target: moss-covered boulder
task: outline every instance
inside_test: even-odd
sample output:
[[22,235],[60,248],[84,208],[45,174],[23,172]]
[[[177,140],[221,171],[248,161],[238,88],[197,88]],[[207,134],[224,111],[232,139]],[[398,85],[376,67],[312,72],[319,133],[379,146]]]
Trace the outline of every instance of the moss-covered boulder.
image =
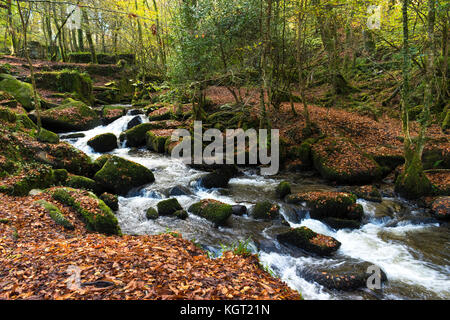
[[151,130],[146,133],[146,141],[147,149],[159,153],[164,153],[165,151],[165,147],[166,143],[171,137],[174,131],[173,129],[163,129],[161,130]]
[[58,144],[60,141],[60,139],[58,135],[54,133],[43,128],[41,128],[37,136],[37,139],[42,142],[53,144]]
[[450,220],[450,197],[448,196],[446,197],[441,197],[436,199],[432,204],[432,212],[434,216],[441,220]]
[[74,230],[74,226],[73,225],[64,215],[57,206],[47,201],[43,200],[39,200],[35,202],[35,204],[41,206],[55,223],[63,227],[68,230]]
[[364,153],[361,149],[348,139],[344,138],[326,138],[313,145],[312,152],[314,166],[321,174],[326,179],[336,181],[340,183],[359,184],[369,183],[381,177],[382,173],[381,168],[372,157]]
[[26,196],[32,189],[44,189],[49,187],[54,184],[54,180],[53,171],[50,166],[36,163],[23,163],[18,171],[14,173],[17,175],[12,175],[9,177],[0,181],[0,193],[4,193],[16,196]]
[[159,129],[160,128],[154,125],[156,124],[150,123],[144,123],[134,127],[131,129],[124,132],[120,135],[120,141],[122,142],[126,140],[126,146],[131,147],[137,147],[144,146],[146,142],[146,133],[151,130],[155,129]]
[[228,187],[229,181],[237,174],[238,170],[236,166],[230,166],[226,165],[221,167],[206,175],[199,179],[199,182],[201,186],[207,189],[216,188],[224,188]]
[[175,119],[174,109],[175,111],[176,107],[174,106],[165,106],[153,111],[148,112],[147,114],[149,121],[159,121],[164,120]]
[[301,227],[299,228],[292,229],[284,233],[278,235],[277,238],[281,243],[292,245],[296,247],[300,248],[306,251],[311,252],[323,256],[328,256],[332,254],[338,250],[342,243],[331,237],[319,234],[306,227]]
[[94,180],[107,191],[121,195],[126,195],[131,189],[145,185],[154,182],[155,180],[153,173],[145,167],[139,164],[113,155],[105,164],[100,171],[97,172],[94,176]]
[[104,106],[102,110],[102,118],[103,124],[107,125],[117,120],[126,114],[126,108],[121,106],[116,106],[110,105],[112,106]]
[[88,155],[72,146],[67,143],[58,143],[60,144],[54,145],[50,148],[46,148],[45,151],[48,152],[48,157],[50,158],[51,164],[55,169],[65,169],[70,172],[77,175],[87,176],[91,176],[93,174],[92,165],[92,161]]
[[186,220],[188,217],[189,216],[187,211],[185,210],[180,210],[176,211],[173,215],[175,217],[182,220]]
[[324,223],[330,227],[336,230],[345,229],[359,229],[361,226],[361,222],[356,220],[346,219],[342,219],[330,217],[320,220]]
[[53,172],[54,181],[55,185],[64,185],[66,182],[69,176],[69,174],[67,170],[65,169],[54,169]]
[[60,71],[38,72],[35,75],[36,84],[38,88],[61,92],[62,93],[70,93],[78,99],[88,104],[93,103],[93,90],[92,81],[89,75],[85,73],[80,73],[79,71],[72,69],[65,69]]
[[381,203],[382,201],[382,195],[380,191],[375,186],[371,185],[367,185],[363,186],[349,187],[343,188],[343,192],[351,193],[355,194],[358,198],[373,202]]
[[280,199],[282,199],[286,196],[290,194],[291,194],[291,186],[289,182],[287,181],[283,181],[277,186],[276,191],[276,193]]
[[165,200],[161,201],[157,204],[158,214],[161,216],[165,216],[172,215],[176,212],[183,209],[179,203],[175,198]]
[[119,205],[118,196],[113,194],[108,193],[104,192],[106,193],[102,193],[99,198],[103,201],[105,202],[105,203],[111,210],[116,211],[119,209]]
[[94,137],[90,139],[87,143],[95,152],[101,153],[108,152],[112,151],[118,147],[117,141],[117,137],[112,133],[104,133],[106,134],[101,134]]
[[79,215],[89,230],[110,235],[121,235],[121,230],[117,219],[111,209],[101,200],[91,192],[69,188],[56,188],[48,191],[55,200],[74,209]]
[[8,93],[14,97],[27,111],[31,111],[35,108],[34,103],[34,99],[33,90],[31,84],[23,82],[18,80],[14,77],[10,75],[6,74],[0,74],[0,90]]
[[92,129],[102,124],[100,118],[94,110],[86,105],[85,103],[71,99],[66,99],[61,106],[47,110],[41,113],[41,117],[43,126],[48,129],[58,133],[63,132],[80,131],[84,131]]
[[112,158],[114,156],[110,154],[105,154],[101,156],[94,161],[92,166],[93,168],[94,173],[95,173],[101,170],[108,160]]
[[298,166],[303,169],[310,169],[313,165],[312,152],[311,152],[313,144],[317,142],[317,139],[313,138],[309,138],[303,142],[299,145],[293,146],[288,149],[287,154],[288,158],[292,160],[296,161]]
[[258,202],[253,208],[251,213],[252,217],[256,219],[271,220],[278,218],[280,214],[279,212],[280,208],[277,204],[272,203],[269,201],[261,201],[263,202]]
[[216,200],[209,199],[205,199],[201,201],[194,204],[189,207],[188,211],[194,214],[204,218],[212,222],[217,225],[224,225],[233,212],[232,206],[221,202]]
[[82,176],[72,175],[67,178],[65,185],[66,186],[76,189],[82,189],[90,191],[97,191],[97,186],[96,182],[92,179]]
[[146,214],[146,218],[149,220],[155,220],[159,218],[159,216],[158,212],[155,208],[151,207],[152,208],[147,209]]
[[339,192],[307,192],[303,193],[299,193],[290,195],[286,197],[286,202],[292,204],[299,204],[305,202],[310,209],[310,216],[314,219],[335,218],[356,220],[360,220],[363,215],[362,207],[356,203],[357,198],[354,194]]

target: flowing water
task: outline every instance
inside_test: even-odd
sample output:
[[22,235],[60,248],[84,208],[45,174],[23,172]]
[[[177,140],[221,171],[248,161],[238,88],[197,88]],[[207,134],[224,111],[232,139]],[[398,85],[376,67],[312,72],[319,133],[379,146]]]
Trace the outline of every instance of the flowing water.
[[[319,221],[310,219],[307,210],[291,207],[276,198],[274,190],[281,180],[290,180],[294,192],[320,190],[335,190],[323,181],[306,173],[300,174],[289,173],[271,177],[261,177],[254,170],[244,170],[243,175],[231,180],[227,190],[204,190],[195,181],[205,173],[188,167],[178,160],[142,149],[132,149],[122,146],[110,153],[140,163],[153,171],[156,182],[141,189],[132,191],[127,197],[120,197],[117,217],[123,232],[129,234],[157,234],[169,230],[178,231],[187,239],[194,240],[213,252],[220,251],[221,244],[230,244],[238,240],[252,239],[251,246],[260,257],[261,263],[291,287],[301,292],[305,299],[450,299],[450,236],[448,225],[429,219],[422,219],[424,213],[413,205],[397,198],[385,198],[381,204],[358,200],[364,207],[366,224],[360,230],[334,230]],[[280,204],[282,214],[291,227],[306,226],[317,232],[334,237],[343,244],[332,258],[313,257],[284,247],[277,242],[276,235],[287,228],[280,223],[257,221],[247,216],[232,216],[227,227],[216,228],[206,220],[191,214],[185,221],[167,217],[151,220],[146,220],[145,211],[166,197],[168,189],[179,185],[189,187],[192,195],[176,197],[185,210],[193,203],[206,198],[216,199],[229,204],[241,204],[250,207],[258,201],[267,199]],[[377,265],[383,269],[389,280],[380,292],[374,293],[367,289],[348,292],[329,290],[314,282],[307,282],[301,275],[304,270],[347,272],[363,261]],[[95,159],[101,155],[95,152],[86,144],[90,138],[103,133],[113,133],[119,136],[133,116],[127,115],[108,125],[83,132],[86,136],[69,142]],[[140,116],[144,123],[148,121],[145,116]]]

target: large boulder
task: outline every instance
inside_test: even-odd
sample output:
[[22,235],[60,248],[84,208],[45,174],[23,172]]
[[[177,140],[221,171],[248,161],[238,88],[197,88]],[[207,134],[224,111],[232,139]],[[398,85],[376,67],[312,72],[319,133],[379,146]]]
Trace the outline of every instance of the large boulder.
[[90,192],[69,188],[56,188],[48,191],[55,200],[74,209],[79,215],[89,230],[90,230],[109,235],[121,235],[121,230],[117,219],[111,209],[101,200],[97,196]]
[[38,72],[35,74],[36,86],[39,88],[56,91],[63,93],[69,92],[78,99],[88,104],[93,103],[93,93],[92,95],[93,88],[92,81],[89,75],[85,73],[80,73],[79,71],[71,69],[65,69],[60,71]]
[[[355,226],[355,221],[360,222],[364,214],[362,206],[356,203],[357,198],[354,194],[339,192],[307,192],[303,193],[299,193],[290,195],[286,197],[286,202],[290,204],[296,204],[305,203],[310,210],[310,214],[311,218],[321,220],[326,223],[330,221],[332,227],[336,227],[338,225],[344,226],[347,219],[347,225],[351,226]],[[338,221],[334,219],[341,219]]]
[[137,163],[115,156],[113,156],[105,163],[101,170],[94,175],[94,180],[102,187],[106,190],[120,195],[126,195],[131,189],[145,185],[154,182],[155,180],[153,173],[147,168]]
[[151,130],[146,133],[146,141],[147,149],[159,153],[164,153],[165,151],[165,146],[167,142],[171,137],[174,131],[174,129],[161,129],[159,130]]
[[104,133],[106,134],[101,134],[94,137],[90,139],[87,143],[95,152],[101,153],[108,152],[112,151],[117,148],[118,144],[117,143],[117,137],[112,133]]
[[126,114],[126,108],[121,106],[104,106],[102,110],[102,119],[104,124],[107,125],[117,120]]
[[64,185],[75,189],[82,189],[90,191],[97,191],[97,186],[96,182],[92,179],[86,177],[74,175],[68,176],[64,184]]
[[157,204],[158,214],[161,216],[167,216],[172,215],[176,212],[183,209],[179,203],[175,198],[165,200],[161,201]]
[[119,204],[118,197],[119,196],[108,193],[105,193],[107,192],[101,194],[100,199],[105,202],[105,203],[111,210],[116,211],[119,209]]
[[18,80],[14,77],[10,75],[6,74],[0,74],[0,90],[4,91],[8,93],[14,97],[27,111],[31,111],[35,108],[34,104],[34,100],[33,91],[31,84],[23,82]]
[[47,110],[41,113],[42,124],[46,128],[55,132],[60,132],[83,131],[90,130],[102,124],[100,118],[94,110],[82,102],[71,99],[66,99],[61,106]]
[[359,147],[349,140],[345,138],[324,138],[312,146],[312,153],[314,166],[325,179],[336,181],[340,183],[359,184],[369,183],[381,177],[382,173],[381,168],[373,158],[363,152]]
[[56,224],[61,226],[68,230],[74,230],[74,226],[73,225],[64,215],[57,206],[47,201],[43,200],[39,200],[35,202],[35,204],[43,208],[50,217]]
[[43,128],[42,127],[37,135],[37,139],[41,142],[53,144],[58,144],[60,141],[60,139],[58,135],[54,133]]
[[228,187],[229,181],[236,175],[238,171],[235,166],[221,166],[221,167],[206,175],[199,179],[199,182],[201,186],[207,189],[216,188],[224,188]]
[[194,204],[189,207],[188,211],[194,214],[204,218],[212,222],[217,225],[224,225],[228,219],[233,213],[232,206],[221,202],[216,200],[209,199],[205,199]]
[[149,123],[142,123],[128,130],[127,130],[120,135],[120,140],[121,142],[126,141],[126,146],[129,147],[137,147],[144,146],[146,142],[146,133],[150,130],[156,129],[160,129],[160,128],[159,124]]
[[251,214],[253,218],[258,219],[267,220],[271,220],[275,219],[279,217],[280,213],[279,214],[280,209],[279,205],[273,203],[269,201],[261,201],[256,204],[252,209],[252,210]]
[[284,233],[278,235],[277,238],[281,243],[292,245],[299,248],[309,252],[324,256],[328,256],[332,254],[338,250],[342,243],[331,237],[319,234],[306,227],[301,227],[299,228],[292,229]]

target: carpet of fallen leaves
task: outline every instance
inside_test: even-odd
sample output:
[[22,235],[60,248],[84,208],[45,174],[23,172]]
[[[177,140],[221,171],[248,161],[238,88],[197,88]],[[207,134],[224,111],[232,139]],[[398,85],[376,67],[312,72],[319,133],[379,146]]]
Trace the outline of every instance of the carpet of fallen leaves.
[[[253,299],[301,299],[300,295],[285,284],[260,268],[257,258],[253,256],[245,257],[226,252],[221,258],[211,259],[200,249],[191,242],[172,234],[164,234],[153,236],[135,236],[111,237],[87,232],[74,211],[53,200],[48,194],[24,197],[12,197],[0,194],[0,299]],[[56,205],[75,227],[71,232],[54,223],[41,206],[33,203],[40,199],[44,199]],[[74,280],[79,271],[79,282]]]

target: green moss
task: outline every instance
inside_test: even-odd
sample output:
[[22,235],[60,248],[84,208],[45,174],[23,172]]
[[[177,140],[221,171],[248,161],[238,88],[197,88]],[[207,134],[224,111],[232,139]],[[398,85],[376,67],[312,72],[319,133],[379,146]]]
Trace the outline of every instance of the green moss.
[[16,115],[17,119],[17,122],[20,122],[22,127],[28,129],[37,129],[37,125],[25,114],[18,114]]
[[51,203],[44,200],[40,200],[35,202],[37,204],[43,207],[49,215],[54,222],[59,225],[64,227],[66,229],[71,230],[75,229],[71,222],[67,219],[59,209],[59,208],[54,205]]
[[54,182],[53,170],[49,166],[45,165],[37,164],[26,164],[20,177],[14,184],[9,187],[10,192],[7,192],[12,195],[19,196],[26,196],[33,189],[43,189],[47,188],[53,184]]
[[138,147],[146,144],[146,133],[151,130],[158,129],[160,128],[158,124],[148,123],[144,123],[136,126],[122,133],[120,137],[120,141],[122,141],[126,140],[126,145],[129,147]]
[[252,211],[252,216],[256,219],[272,220],[277,218],[278,216],[279,218],[279,206],[268,201],[261,201],[263,202],[258,202],[255,206]]
[[92,129],[101,124],[101,120],[95,111],[84,103],[83,102],[74,100],[69,98],[65,100],[61,106],[47,110],[41,113],[41,117],[43,126],[56,132],[86,131],[87,130]]
[[101,193],[100,199],[105,202],[105,203],[111,210],[116,211],[120,208],[119,207],[118,197],[119,196],[108,193],[103,193],[102,195]]
[[307,193],[303,193],[293,194],[286,197],[286,202],[292,204],[299,204],[305,201],[310,210],[310,216],[314,219],[319,219],[331,217],[346,219],[351,219],[350,216],[355,216],[350,213],[352,209],[356,204],[357,199],[355,195],[347,193],[333,192],[309,192]]
[[290,194],[291,194],[291,186],[289,182],[287,181],[283,181],[277,186],[276,191],[277,195],[282,199],[286,196]]
[[43,128],[42,127],[37,136],[37,139],[41,142],[53,144],[58,144],[60,141],[59,136],[56,134]]
[[188,218],[188,214],[186,210],[180,210],[176,211],[173,215],[179,219],[184,220]]
[[161,135],[152,131],[148,131],[146,134],[146,144],[148,149],[154,151],[158,153],[164,153],[165,151],[165,147],[167,140],[171,137],[167,134]]
[[112,133],[104,133],[106,134],[101,134],[94,137],[90,139],[87,143],[91,148],[93,148],[95,152],[109,152],[117,148],[117,137]]
[[72,173],[77,175],[90,176],[92,173],[92,161],[90,157],[85,154],[85,153],[66,143],[61,143],[51,148],[49,152],[54,159],[53,167],[59,169],[65,169]]
[[395,191],[403,197],[407,199],[417,199],[423,196],[432,194],[432,184],[428,179],[423,171],[422,165],[420,160],[413,163],[406,168],[397,178],[395,186]]
[[311,252],[321,255],[326,256],[330,255],[339,249],[341,243],[335,239],[330,237],[324,236],[316,233],[310,229],[306,227],[302,227],[298,228],[292,229],[285,233],[277,235],[277,239],[281,242],[290,244],[305,250]]
[[445,117],[442,123],[442,128],[443,130],[447,130],[450,129],[450,110],[447,110]]
[[93,163],[93,171],[96,172],[97,172],[102,169],[104,165],[105,165],[107,161],[113,157],[113,155],[109,154],[105,154],[96,159]]
[[17,114],[7,108],[0,108],[0,120],[5,121],[11,123],[15,123],[17,119],[16,115]]
[[159,218],[159,215],[157,210],[153,208],[149,208],[146,212],[146,216],[148,220],[155,220]]
[[81,176],[80,176],[73,175],[68,177],[65,184],[67,186],[76,189],[82,189],[91,191],[95,191],[97,188],[96,183],[94,180]]
[[34,103],[34,97],[32,88],[31,84],[26,83],[18,80],[14,77],[10,75],[4,74],[0,74],[0,90],[4,91],[8,93],[14,97],[27,111],[31,111],[35,108]]
[[158,214],[161,216],[173,215],[176,212],[183,209],[175,197],[170,199],[164,200],[160,202],[157,204]]
[[87,74],[71,69],[65,69],[60,71],[44,72],[39,72],[35,75],[37,87],[45,89],[54,90],[65,93],[66,92],[72,93],[72,95],[90,105],[93,101],[93,97],[92,93],[93,89],[91,78]]
[[194,204],[189,207],[188,211],[194,214],[204,218],[212,222],[217,225],[224,225],[228,219],[232,215],[233,209],[232,211],[232,206],[218,201],[209,199],[206,199]]
[[88,193],[88,196],[92,199],[97,201],[98,208],[94,213],[91,208],[86,208],[84,203],[78,200],[77,193],[81,192],[74,189],[66,188],[59,188],[51,191],[52,197],[63,204],[71,207],[79,214],[89,230],[95,231],[109,235],[121,235],[121,231],[117,219],[110,208],[101,200],[92,193]]
[[102,169],[95,174],[94,180],[107,191],[110,191],[116,194],[122,195],[126,195],[131,189],[145,185],[154,182],[154,175],[150,170],[143,166],[134,162],[130,161],[114,156],[113,155],[105,164]]
[[53,172],[54,181],[56,185],[64,185],[67,180],[69,174],[67,170],[65,169],[54,169]]

